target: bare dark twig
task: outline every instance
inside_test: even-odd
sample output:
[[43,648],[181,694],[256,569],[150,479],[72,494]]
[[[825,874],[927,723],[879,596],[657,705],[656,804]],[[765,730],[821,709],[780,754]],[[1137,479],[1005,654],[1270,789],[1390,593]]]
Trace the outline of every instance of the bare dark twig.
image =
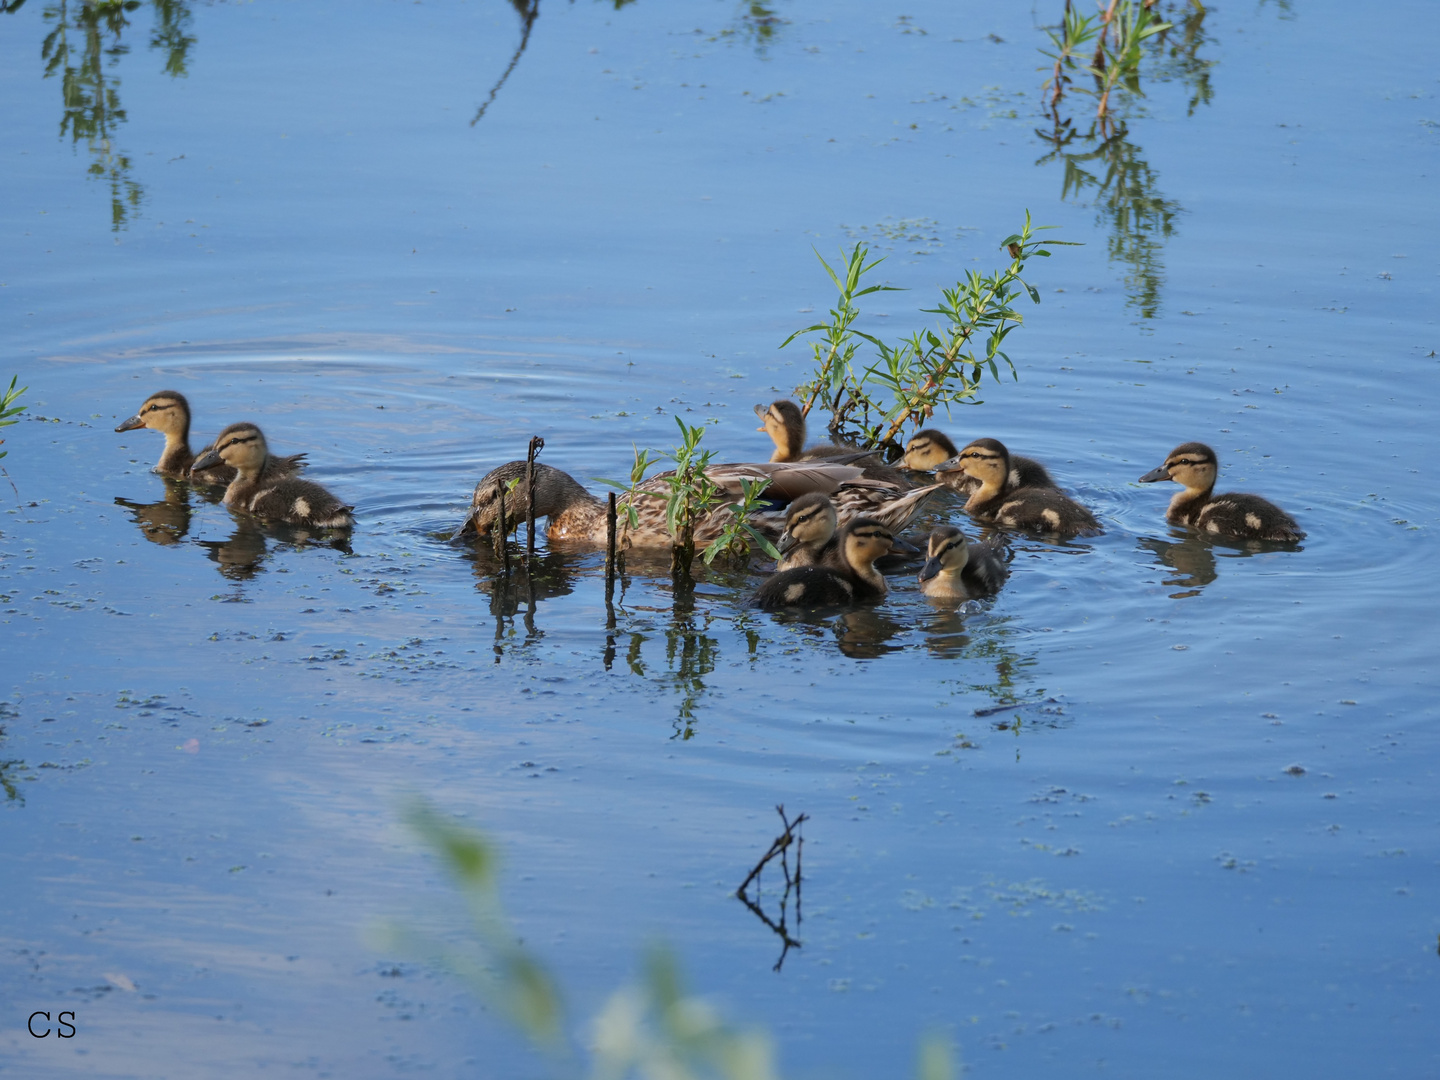
[[508,578],[510,574],[510,563],[507,540],[508,540],[509,525],[506,512],[505,486],[502,481],[499,485],[498,498],[498,522],[492,527],[495,553],[501,560],[504,575]]
[[544,439],[538,436],[531,436],[527,452],[526,478],[527,516],[526,565],[527,573],[531,570],[534,559],[535,525],[534,471],[535,459],[544,446]]

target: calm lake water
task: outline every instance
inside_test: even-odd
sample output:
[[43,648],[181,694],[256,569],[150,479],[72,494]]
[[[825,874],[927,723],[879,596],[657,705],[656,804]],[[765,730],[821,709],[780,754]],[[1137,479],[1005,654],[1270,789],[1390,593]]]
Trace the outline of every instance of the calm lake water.
[[[30,385],[0,483],[1,1073],[19,1077],[538,1076],[548,1067],[453,979],[367,943],[384,919],[463,939],[462,908],[445,873],[399,820],[413,793],[485,830],[505,851],[504,899],[526,941],[561,977],[575,1017],[589,1017],[657,939],[673,945],[696,991],[776,1035],[787,1076],[905,1076],[924,1031],[947,1032],[975,1077],[1440,1076],[1440,894],[1434,452],[1440,107],[1433,4],[1217,3],[1124,108],[1121,137],[1085,140],[1091,99],[1066,99],[1077,137],[1057,150],[1042,102],[1045,33],[1061,4],[725,3],[545,4],[511,75],[473,124],[521,39],[509,3],[146,4],[120,30],[78,2],[31,1],[0,15],[2,376]],[[1029,266],[1043,300],[1008,343],[1020,374],[942,424],[960,438],[989,434],[1041,459],[1104,520],[1104,536],[1061,546],[1017,538],[1010,582],[995,600],[937,612],[905,571],[882,606],[824,620],[772,618],[746,606],[759,575],[715,575],[678,611],[668,576],[632,562],[609,632],[599,556],[548,551],[532,589],[497,590],[490,558],[446,542],[478,477],[543,435],[545,461],[587,479],[625,473],[633,446],[670,447],[679,414],[727,461],[768,455],[750,406],[791,392],[809,366],[805,346],[776,347],[834,300],[816,258],[863,239],[889,258],[878,273],[911,291],[870,297],[864,329],[897,338],[967,269],[992,270],[1027,209],[1074,246]],[[259,528],[151,473],[160,437],[111,429],[162,387],[189,394],[201,443],[228,421],[252,419],[358,510],[351,552]],[[1164,491],[1134,481],[1191,438],[1218,449],[1224,485],[1273,497],[1310,533],[1299,549],[1251,552],[1167,528]],[[803,921],[778,973],[781,941],[732,894],[778,831],[775,804],[807,814]],[[32,1039],[26,1015],[73,1010],[76,1037]],[[926,521],[965,519],[941,502]]]

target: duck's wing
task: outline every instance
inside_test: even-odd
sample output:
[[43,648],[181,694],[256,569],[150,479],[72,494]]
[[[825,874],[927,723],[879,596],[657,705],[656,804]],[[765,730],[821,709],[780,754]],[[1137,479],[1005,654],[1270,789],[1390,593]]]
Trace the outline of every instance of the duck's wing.
[[848,484],[833,496],[841,526],[854,517],[867,516],[874,518],[893,533],[897,533],[907,525],[931,496],[944,488],[944,484],[936,483],[899,494],[894,486],[876,481],[867,481],[864,485]]
[[[766,496],[787,502],[814,491],[829,495],[845,484],[862,479],[863,469],[852,465],[803,461],[795,462],[734,463],[711,465],[705,469],[706,477],[732,497],[739,498],[743,496],[742,480],[770,480]],[[669,494],[664,481],[675,475],[672,470],[651,477],[639,486],[641,491],[657,494]]]

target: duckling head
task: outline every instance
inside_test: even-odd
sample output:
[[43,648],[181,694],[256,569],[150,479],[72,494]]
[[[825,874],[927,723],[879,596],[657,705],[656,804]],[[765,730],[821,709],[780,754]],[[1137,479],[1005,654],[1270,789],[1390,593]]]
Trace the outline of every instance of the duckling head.
[[950,459],[956,456],[958,452],[954,444],[944,433],[934,429],[926,429],[917,433],[906,445],[904,455],[901,462],[904,468],[919,471],[931,471]]
[[193,469],[200,472],[222,463],[232,466],[242,474],[253,477],[264,466],[268,453],[267,443],[259,427],[246,421],[230,425],[221,431],[210,450],[194,462]]
[[943,478],[943,474],[959,471],[980,481],[983,490],[993,489],[998,490],[1004,485],[1009,473],[1009,454],[1005,446],[997,440],[982,437],[968,444],[959,454],[936,467],[937,476]]
[[161,431],[169,438],[184,439],[188,437],[191,418],[190,408],[184,395],[176,391],[164,390],[151,395],[146,399],[136,414],[115,428],[115,432],[123,432],[143,427]]
[[882,524],[873,518],[861,517],[850,521],[841,532],[841,543],[844,557],[851,567],[862,573],[874,573],[873,563],[890,551],[893,543],[893,534]]
[[1214,451],[1208,446],[1199,442],[1188,442],[1177,447],[1168,455],[1165,464],[1141,476],[1138,481],[1144,483],[1172,480],[1182,485],[1189,491],[1207,491],[1214,487],[1218,470],[1218,464]]
[[[468,525],[481,535],[488,534],[500,517],[500,494],[503,488],[507,532],[529,516],[530,502],[525,481],[527,461],[515,460],[504,464],[490,471],[478,483],[472,499],[472,510]],[[535,517],[540,518],[559,513],[577,501],[589,501],[593,498],[572,476],[558,469],[535,462]]]
[[768,405],[756,405],[753,410],[763,423],[759,430],[766,432],[771,438],[776,448],[770,461],[780,462],[799,460],[802,454],[805,437],[805,421],[799,406],[792,401],[783,399]]
[[928,541],[927,560],[919,574],[919,580],[924,583],[942,573],[957,574],[964,570],[969,558],[968,539],[961,530],[952,526],[942,526],[932,531]]
[[782,555],[801,544],[822,547],[834,536],[837,525],[837,513],[834,505],[828,496],[819,492],[811,492],[791,502],[786,510],[786,528],[779,542],[778,547]]

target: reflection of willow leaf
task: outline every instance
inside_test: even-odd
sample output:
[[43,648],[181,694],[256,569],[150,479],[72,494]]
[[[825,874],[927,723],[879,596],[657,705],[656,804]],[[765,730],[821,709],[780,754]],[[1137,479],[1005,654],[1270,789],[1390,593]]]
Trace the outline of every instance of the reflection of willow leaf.
[[156,22],[150,40],[150,48],[164,51],[166,55],[165,72],[172,77],[185,77],[188,73],[186,66],[190,47],[196,43],[196,38],[186,33],[191,27],[191,13],[184,0],[152,0]]
[[508,64],[498,80],[491,89],[486,100],[479,108],[469,125],[473,127],[480,121],[517,65],[527,46],[530,34],[538,14],[538,0],[510,0],[521,20],[522,31],[520,40]]
[[[1128,139],[1128,128],[1121,122],[1110,137],[1099,140],[1094,128],[1080,136],[1067,126],[1047,138],[1057,148],[1040,163],[1061,157],[1066,165],[1062,182],[1062,199],[1077,198],[1088,192],[1098,210],[1097,219],[1109,225],[1107,245],[1110,260],[1126,264],[1127,303],[1139,309],[1143,318],[1153,318],[1158,313],[1164,277],[1163,244],[1174,232],[1175,220],[1184,207],[1156,191],[1158,177],[1141,155],[1141,149]],[[1103,176],[1085,166],[1101,163],[1106,167]],[[1065,149],[1074,143],[1092,148],[1078,152]]]

